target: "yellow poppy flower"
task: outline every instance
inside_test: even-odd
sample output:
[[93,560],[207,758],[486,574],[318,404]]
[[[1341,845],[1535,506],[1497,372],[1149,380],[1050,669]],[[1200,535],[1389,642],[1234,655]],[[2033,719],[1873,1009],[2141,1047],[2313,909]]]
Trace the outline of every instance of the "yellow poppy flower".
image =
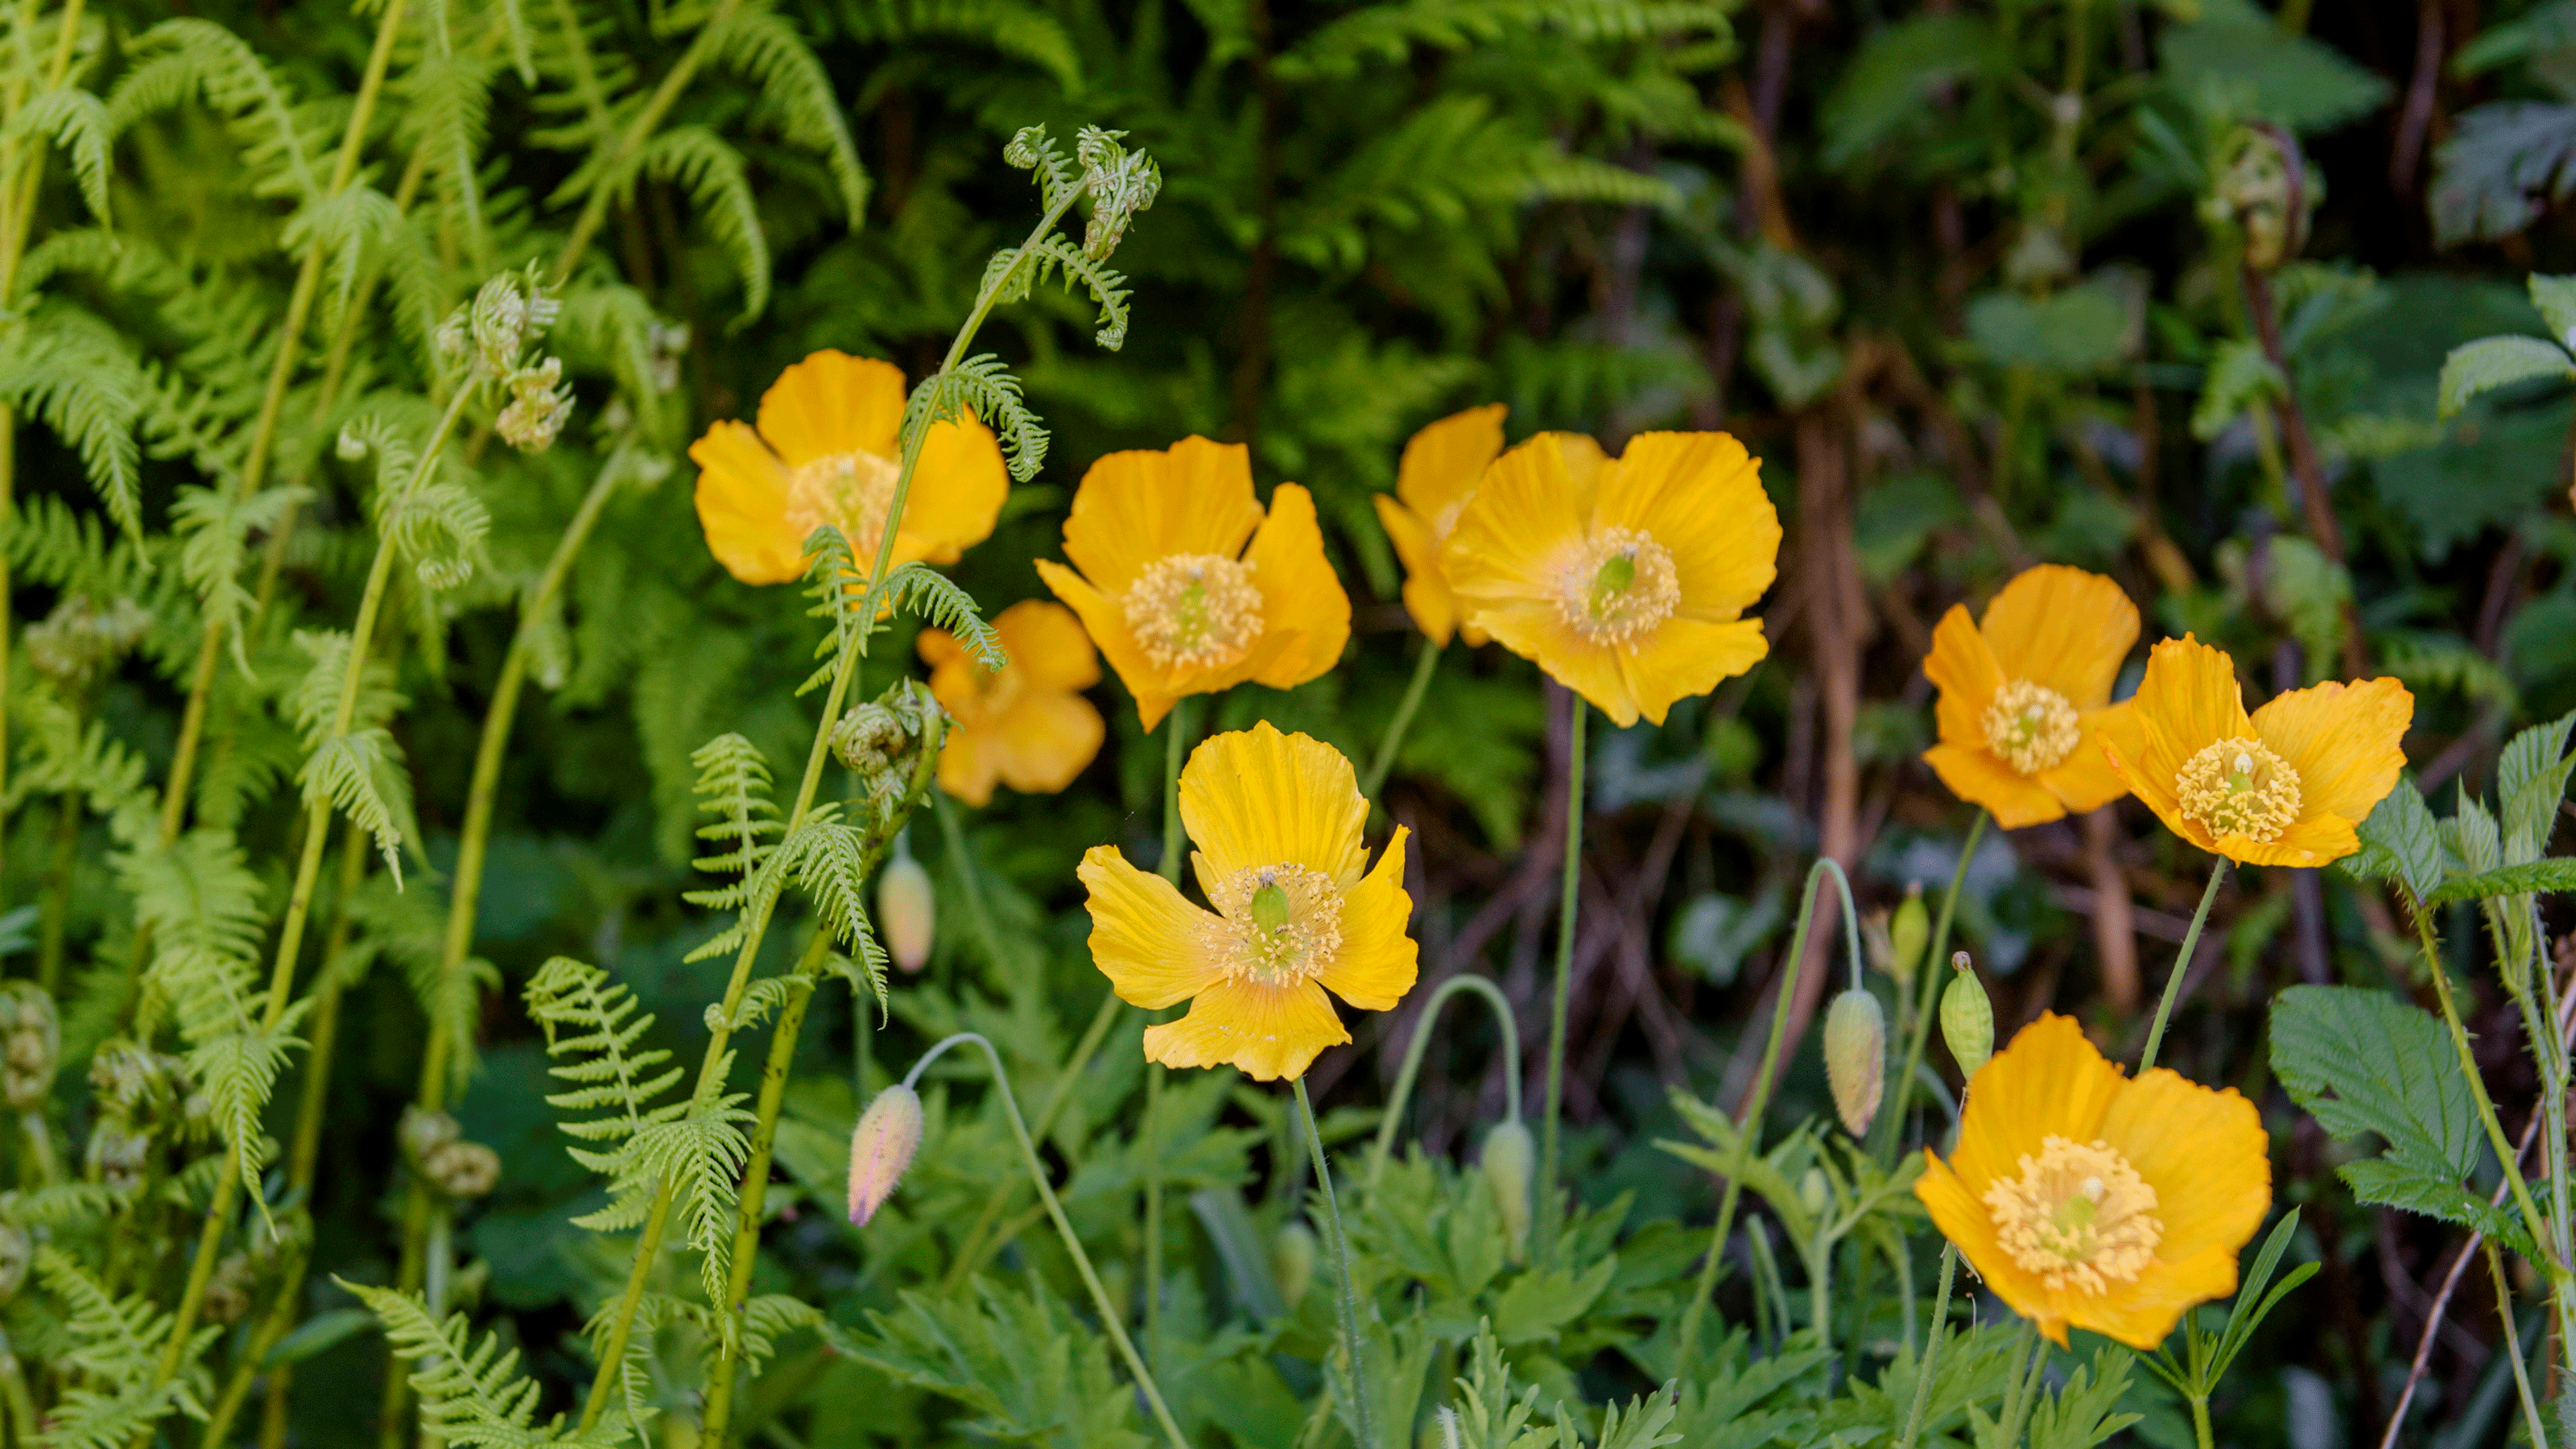
[[1064,529],[1064,551],[1073,568],[1040,559],[1036,567],[1053,592],[1071,608],[1136,699],[1141,720],[1149,732],[1181,696],[1217,692],[1250,680],[1284,690],[1318,677],[1338,660],[1349,637],[1350,603],[1325,556],[1313,502],[1306,489],[1289,482],[1276,487],[1267,515],[1256,497],[1246,448],[1190,436],[1166,450],[1113,453],[1093,463],[1078,488]]
[[1151,1010],[1190,1001],[1185,1017],[1146,1030],[1146,1057],[1172,1067],[1233,1066],[1260,1081],[1301,1076],[1322,1049],[1350,1040],[1325,990],[1364,1010],[1391,1010],[1417,979],[1417,947],[1405,931],[1412,903],[1402,885],[1407,831],[1399,826],[1374,868],[1367,870],[1361,832],[1369,811],[1349,762],[1332,746],[1264,724],[1215,736],[1196,747],[1180,778],[1179,810],[1193,844],[1196,877],[1214,912],[1191,905],[1171,882],[1131,866],[1113,845],[1090,849],[1077,872],[1088,891],[1093,958],[1123,1000]]
[[1758,479],[1758,464],[1732,436],[1715,433],[1639,434],[1615,462],[1584,441],[1541,435],[1505,453],[1487,469],[1442,548],[1442,565],[1467,622],[1532,661],[1625,727],[1641,717],[1661,725],[1670,706],[1751,667],[1768,653],[1761,620],[1740,617],[1772,583],[1781,532],[1775,512]]
[[2137,694],[2133,728],[2106,733],[2107,754],[2130,789],[2185,841],[2243,864],[2318,867],[2358,851],[2356,828],[2396,783],[2405,762],[2401,744],[2412,718],[2413,697],[2395,678],[2325,684],[2279,695],[2248,716],[2229,655],[2187,636],[2156,645]]
[[[899,473],[899,429],[906,396],[903,373],[892,364],[825,349],[784,370],[761,400],[757,430],[738,421],[715,422],[688,450],[700,470],[694,501],[710,550],[738,580],[756,585],[801,579],[806,566],[805,540],[827,522],[842,531],[862,569],[873,564]],[[991,535],[1010,482],[993,434],[972,416],[932,426],[924,440],[891,562],[954,563],[965,549]]]
[[1946,1163],[1930,1152],[1914,1190],[1939,1227],[1990,1289],[2062,1348],[2072,1325],[2147,1351],[2157,1348],[2189,1307],[2235,1292],[2240,1250],[2260,1225],[2271,1200],[2268,1139],[2254,1105],[2232,1089],[2212,1091],[2161,1067],[2132,1080],[2096,1050],[2071,1018],[2048,1013],[2019,1033],[1969,1083],[1957,1150]]
[[1986,808],[2006,829],[2038,824],[2098,808],[2128,792],[2100,746],[2104,730],[2122,728],[2131,707],[2109,703],[2117,673],[2139,633],[2139,614],[2123,590],[2109,578],[2068,567],[2041,564],[2016,576],[1991,600],[1981,624],[1972,622],[1965,605],[1953,605],[1936,629],[1924,672],[1940,690],[1937,715],[1941,742],[1922,756],[1957,796]]
[[987,804],[997,781],[1021,793],[1052,794],[1067,787],[1094,759],[1106,733],[1102,715],[1079,693],[1102,678],[1093,647],[1072,612],[1048,600],[1026,600],[1004,610],[991,621],[1007,659],[998,671],[986,671],[951,634],[937,629],[923,629],[916,643],[921,658],[933,668],[929,687],[952,718],[939,764],[939,784],[952,796],[976,807]]
[[1470,646],[1486,643],[1486,636],[1470,624],[1460,631],[1459,609],[1441,566],[1440,550],[1486,467],[1503,451],[1504,404],[1492,404],[1464,411],[1429,424],[1412,436],[1401,455],[1396,493],[1374,495],[1376,511],[1408,574],[1401,595],[1418,629],[1435,645],[1445,646],[1458,631]]

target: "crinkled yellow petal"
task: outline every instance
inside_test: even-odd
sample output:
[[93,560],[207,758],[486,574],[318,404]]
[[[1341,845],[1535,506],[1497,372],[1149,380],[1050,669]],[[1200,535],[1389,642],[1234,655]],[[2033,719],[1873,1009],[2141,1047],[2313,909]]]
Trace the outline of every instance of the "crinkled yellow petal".
[[1941,742],[1984,752],[1989,747],[1982,716],[2006,680],[1987,643],[1964,605],[1954,605],[1940,620],[1933,633],[1932,648],[1923,665],[1926,676],[1937,688],[1936,721]]
[[1679,616],[1712,623],[1734,620],[1760,599],[1775,578],[1781,530],[1775,509],[1759,481],[1759,464],[1728,434],[1655,432],[1633,437],[1614,469],[1602,474],[1592,518],[1593,531],[1616,527],[1640,529],[1671,552],[1680,589]]
[[1235,559],[1262,518],[1245,448],[1192,436],[1166,450],[1111,453],[1094,462],[1078,487],[1064,529],[1064,554],[1105,596],[1121,600],[1147,564],[1175,554],[1213,554]]
[[759,585],[792,581],[804,575],[803,545],[786,521],[788,473],[751,428],[735,421],[715,422],[688,450],[700,470],[693,498],[710,551],[739,581]]
[[988,804],[999,777],[998,761],[989,746],[991,737],[960,728],[949,731],[943,743],[938,768],[938,784],[948,795],[972,807],[980,808]]
[[2055,1305],[2063,1310],[2063,1322],[2109,1337],[2146,1353],[2160,1346],[2189,1307],[2234,1293],[2237,1285],[2237,1255],[2213,1251],[2170,1262],[2159,1256],[2133,1281],[2101,1296],[2066,1290],[2050,1295]]
[[1264,635],[1295,634],[1298,641],[1250,678],[1273,688],[1292,688],[1322,675],[1339,662],[1350,635],[1350,603],[1324,552],[1322,537],[1310,492],[1297,484],[1283,482],[1274,491],[1270,508],[1244,556],[1261,597]]
[[2254,736],[2229,655],[2187,636],[2163,641],[2152,649],[2141,686],[2131,702],[2136,718],[2134,757],[2115,734],[2103,736],[2117,770],[2132,791],[2178,836],[2201,849],[2224,854],[2210,830],[2181,814],[2175,786],[2180,770],[2200,749],[2219,740]]
[[1072,570],[1046,559],[1034,562],[1043,581],[1076,615],[1094,644],[1137,701],[1143,725],[1149,732],[1183,693],[1173,687],[1170,672],[1157,667],[1138,644],[1127,625],[1123,609],[1117,600],[1107,597]]
[[2347,685],[2331,682],[2279,695],[2252,713],[2251,723],[2261,739],[2281,755],[2298,774],[2303,816],[2334,815],[2351,822],[2366,819],[2397,781],[2405,763],[2401,741],[2412,723],[2413,695],[2395,678],[2380,678]]
[[1183,1019],[1146,1029],[1142,1046],[1148,1059],[1176,1068],[1232,1065],[1259,1082],[1301,1077],[1321,1050],[1351,1040],[1321,987],[1310,979],[1276,987],[1249,980],[1226,980],[1197,995]]
[[[933,424],[924,438],[913,484],[906,497],[895,562],[919,559],[938,564],[956,563],[963,550],[991,536],[1009,489],[1008,471],[995,436],[970,414],[956,421]],[[861,560],[862,569],[874,560]]]
[[1980,1197],[1997,1177],[2018,1177],[2022,1155],[2038,1155],[2051,1134],[2084,1143],[2098,1137],[2102,1120],[2127,1083],[2119,1069],[2102,1057],[2072,1017],[2048,1013],[2023,1029],[1970,1080],[1958,1149],[1949,1161],[1962,1180]]
[[1380,494],[1372,496],[1378,517],[1407,573],[1401,596],[1417,628],[1436,646],[1446,646],[1457,624],[1458,606],[1441,571],[1438,548],[1429,524],[1394,495]]
[[983,735],[994,758],[1000,780],[1023,794],[1053,794],[1071,784],[1096,756],[1105,736],[1105,723],[1095,706],[1077,694],[1035,687],[1024,691]]
[[2272,1202],[2269,1139],[2255,1106],[2233,1089],[2212,1090],[2159,1067],[2130,1082],[2102,1119],[2100,1137],[2125,1157],[2157,1194],[2155,1216],[2164,1229],[2155,1252],[2160,1260],[2183,1260],[2214,1249],[2233,1257],[2259,1228]]
[[1761,619],[1736,619],[1718,623],[1676,615],[1616,654],[1628,695],[1646,720],[1660,727],[1674,701],[1706,694],[1722,681],[1745,672],[1768,655],[1768,644]]
[[2003,828],[2016,829],[2060,819],[2067,812],[2063,800],[2039,779],[2021,775],[1981,746],[1940,743],[1921,755],[1955,796],[1986,809]]
[[1375,866],[1343,898],[1341,923],[1342,945],[1335,957],[1317,974],[1321,984],[1355,1007],[1376,1011],[1392,1010],[1414,985],[1418,974],[1418,947],[1407,931],[1412,899],[1403,887],[1408,830],[1399,825]]
[[1505,600],[1487,606],[1473,616],[1493,638],[1509,650],[1534,661],[1557,682],[1578,693],[1622,728],[1635,724],[1640,713],[1617,651],[1587,638],[1565,622],[1556,604],[1548,599]]
[[2140,632],[2137,607],[2114,580],[2087,571],[2045,563],[2022,572],[2004,586],[1988,607],[1980,628],[2005,680],[2027,680],[2057,691],[2079,710],[2106,705],[2120,668]]
[[2061,764],[2038,773],[2037,780],[2064,803],[2070,813],[2086,813],[2128,794],[2127,787],[2101,745],[2105,732],[2121,738],[2135,738],[2134,711],[2127,702],[2082,713],[2079,718],[2080,736],[2076,747]]
[[1615,466],[1597,441],[1588,435],[1569,432],[1539,434],[1528,442],[1548,441],[1555,446],[1573,489],[1573,497],[1578,515],[1587,518],[1593,515],[1598,488],[1605,471]]
[[1981,1199],[1985,1184],[1967,1182],[1927,1148],[1924,1173],[1917,1178],[1914,1190],[1942,1235],[1957,1247],[1985,1286],[2061,1347],[2067,1342],[2064,1316],[2051,1310],[2051,1294],[2039,1277],[2024,1270],[2002,1249],[1990,1211]]
[[758,418],[759,432],[791,469],[830,455],[860,451],[893,459],[906,395],[903,371],[892,364],[826,348],[785,369],[762,397]]
[[[1057,690],[1078,691],[1096,685],[1102,679],[1098,659],[1080,617],[1061,605],[1040,599],[1028,599],[1012,605],[993,618],[992,624],[1011,666],[1019,670],[1029,686]],[[934,631],[924,630],[925,639]]]
[[1423,518],[1432,520],[1475,488],[1483,471],[1503,449],[1503,420],[1508,410],[1505,404],[1496,403],[1468,409],[1426,425],[1409,439],[1400,458],[1396,495]]
[[[1489,608],[1516,600],[1551,599],[1554,575],[1585,540],[1583,517],[1576,509],[1574,484],[1566,469],[1565,456],[1552,435],[1541,435],[1506,452],[1491,465],[1442,546],[1442,568],[1468,619],[1504,638],[1478,617]],[[1506,639],[1506,646],[1527,653]]]
[[2292,823],[2277,838],[2263,843],[2235,833],[2217,837],[2209,849],[2241,864],[2276,865],[2309,868],[2323,866],[2359,850],[2355,825],[2339,816],[2326,814],[2307,817]]
[[1094,923],[1089,942],[1094,961],[1123,1000],[1150,1010],[1164,1008],[1203,992],[1228,978],[1208,930],[1217,918],[1185,900],[1175,886],[1158,875],[1136,870],[1114,846],[1095,846],[1087,851],[1076,873],[1088,891],[1087,907]]
[[1366,859],[1361,835],[1369,807],[1357,789],[1355,771],[1338,749],[1303,734],[1284,734],[1265,721],[1250,729],[1214,735],[1195,748],[1181,774],[1179,810],[1192,845],[1201,887],[1213,895],[1215,885],[1242,870],[1285,862],[1317,870],[1346,890],[1359,880]]

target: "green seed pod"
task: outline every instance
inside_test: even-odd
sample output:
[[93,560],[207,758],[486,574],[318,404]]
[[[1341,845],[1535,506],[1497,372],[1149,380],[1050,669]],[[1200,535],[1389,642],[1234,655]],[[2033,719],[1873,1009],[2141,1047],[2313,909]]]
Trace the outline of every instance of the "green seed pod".
[[1830,1088],[1842,1123],[1855,1137],[1866,1135],[1880,1104],[1884,1085],[1886,1040],[1884,1012],[1876,998],[1866,989],[1854,988],[1840,993],[1829,1008],[1822,1037]]
[[1493,1193],[1504,1230],[1511,1262],[1520,1263],[1526,1258],[1532,1211],[1531,1187],[1534,1173],[1535,1150],[1530,1131],[1517,1119],[1506,1119],[1489,1130],[1482,1145],[1479,1164]]
[[1939,1014],[1944,1040],[1966,1078],[1972,1079],[1992,1055],[1994,1036],[1994,1019],[1991,1003],[1973,969],[1967,952],[1959,951],[1951,958],[1956,974],[1943,993]]
[[1272,1266],[1286,1305],[1293,1310],[1305,1295],[1312,1281],[1318,1257],[1318,1242],[1312,1230],[1302,1221],[1291,1221],[1280,1229],[1272,1243]]
[[1824,1172],[1819,1167],[1809,1167],[1798,1183],[1798,1197],[1801,1204],[1811,1215],[1821,1217],[1832,1203],[1831,1192]]
[[885,865],[880,878],[878,894],[878,922],[886,948],[896,964],[907,972],[919,972],[927,962],[933,942],[936,912],[932,885],[925,869],[908,854],[899,854]]
[[1895,910],[1890,925],[1891,956],[1888,972],[1902,987],[1910,988],[1928,944],[1929,922],[1919,882],[1909,884],[1906,898]]
[[863,1227],[892,1194],[921,1144],[925,1123],[920,1099],[910,1087],[898,1083],[885,1089],[871,1103],[854,1128],[848,1177],[848,1214],[853,1223]]

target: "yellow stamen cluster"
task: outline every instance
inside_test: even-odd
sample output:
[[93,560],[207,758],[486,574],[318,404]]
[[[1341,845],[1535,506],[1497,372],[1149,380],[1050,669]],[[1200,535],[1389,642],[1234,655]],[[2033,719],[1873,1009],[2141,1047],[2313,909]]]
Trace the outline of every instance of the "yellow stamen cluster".
[[1219,882],[1210,890],[1210,901],[1220,916],[1209,924],[1218,952],[1236,979],[1250,979],[1269,986],[1287,985],[1315,975],[1331,962],[1341,945],[1342,896],[1331,877],[1312,869],[1287,863],[1243,869]]
[[2049,687],[2025,680],[2013,680],[1998,690],[1984,711],[1982,723],[1992,753],[2025,777],[2057,767],[2074,751],[2080,739],[2079,714],[2066,697]]
[[2175,789],[2180,814],[2220,836],[2235,834],[2256,842],[2274,841],[2298,818],[2302,798],[2297,771],[2260,740],[2239,737],[2203,746],[2178,772]]
[[1150,563],[1122,599],[1125,621],[1143,650],[1157,667],[1220,668],[1239,659],[1261,634],[1262,595],[1252,580],[1253,564],[1211,554],[1175,554]]
[[2112,1284],[2134,1282],[2150,1263],[2165,1227],[2154,1215],[2158,1195],[2121,1153],[2099,1140],[2084,1145],[2051,1134],[2038,1157],[2022,1154],[2018,1179],[1997,1179],[1983,1196],[1998,1232],[1999,1244],[2019,1268],[2038,1276],[2052,1292],[2072,1288],[2092,1296],[2104,1293]]
[[1560,618],[1597,645],[1614,646],[1632,643],[1671,617],[1681,600],[1672,552],[1643,531],[1613,526],[1590,538],[1558,575],[1555,594]]
[[861,570],[872,566],[899,475],[896,462],[869,452],[856,451],[825,455],[796,468],[791,476],[785,517],[800,544],[818,528],[828,523],[842,531]]

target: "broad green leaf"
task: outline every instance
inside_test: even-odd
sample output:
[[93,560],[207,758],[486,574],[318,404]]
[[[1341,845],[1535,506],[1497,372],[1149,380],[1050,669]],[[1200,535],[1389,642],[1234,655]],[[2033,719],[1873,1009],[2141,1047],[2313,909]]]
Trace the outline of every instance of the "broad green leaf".
[[[2576,276],[2556,276],[2534,273],[2527,278],[2527,288],[2532,303],[2540,310],[2554,338],[2562,345],[2576,345]],[[2576,13],[2576,5],[2569,5],[2570,13]]]
[[2002,366],[2030,366],[2044,371],[2078,374],[2094,372],[2118,362],[2130,343],[2130,313],[2123,301],[2107,286],[2078,286],[2039,301],[2013,292],[1989,292],[1970,303],[1966,317],[1967,334],[1989,360]]
[[2438,410],[2444,420],[2455,417],[2472,398],[2500,387],[2540,379],[2567,379],[2576,376],[2567,351],[2556,343],[2540,338],[2507,335],[2481,339],[2456,347],[2446,356],[2440,376]]
[[2214,81],[2250,95],[2252,113],[2296,133],[2323,131],[2360,118],[2380,106],[2389,93],[2388,83],[2323,42],[2287,33],[2255,7],[2211,4],[2203,21],[2166,29],[2159,47],[2160,70],[2170,83],[2195,93]]
[[2256,401],[2281,396],[2286,392],[2286,382],[2279,368],[2273,365],[2256,341],[2237,339],[2220,344],[2211,355],[2200,396],[2191,418],[2192,435],[2204,441],[2213,440]]
[[1494,1332],[1504,1343],[1525,1343],[1549,1339],[1582,1316],[1608,1284],[1616,1269],[1616,1258],[1605,1258],[1579,1276],[1563,1268],[1530,1271],[1514,1281],[1494,1299]]
[[2555,857],[2453,879],[2425,898],[2428,905],[2491,897],[2576,891],[2576,857]]
[[1821,114],[1825,136],[1826,165],[1841,169],[1879,144],[1931,118],[1926,105],[1938,91],[1965,81],[2009,71],[2010,53],[1984,17],[1955,13],[1916,16],[1878,30],[1846,67],[1827,98]]
[[2501,813],[2503,860],[2511,865],[2537,861],[2547,848],[2571,771],[2576,771],[2576,756],[2565,753],[2571,730],[2576,728],[2576,712],[2518,732],[2499,755],[2498,796]]
[[2562,199],[2576,186],[2576,106],[2528,101],[2502,101],[2473,107],[2457,115],[2451,135],[2437,150],[2434,185],[2429,199],[2437,244],[2447,248],[2467,239],[2494,240],[2523,230],[2541,212],[2544,202]]
[[2347,875],[2360,880],[2397,879],[2419,900],[2428,899],[2443,887],[2447,874],[2438,826],[2410,778],[2402,778],[2357,829],[2362,849],[2339,864]]
[[899,1314],[873,1313],[874,1334],[851,1336],[850,1353],[896,1379],[955,1400],[974,1414],[954,1426],[959,1433],[1065,1449],[1144,1449],[1149,1441],[1136,1430],[1136,1397],[1111,1374],[1106,1336],[1083,1328],[1071,1312],[1042,1293],[1033,1299],[1016,1289],[978,1278],[974,1293],[937,1299],[907,1291]]
[[2485,1193],[2469,1189],[2454,1179],[2382,1156],[2346,1164],[2338,1170],[2359,1203],[2392,1207],[2471,1228],[2528,1257],[2534,1250],[2517,1214],[2497,1208]]
[[2336,1140],[2353,1141],[2373,1134],[2385,1140],[2390,1159],[2457,1183],[2475,1171],[2485,1151],[2470,1084],[2462,1079],[2452,1043],[2440,1020],[2384,991],[2304,985],[2290,988],[2277,997],[2272,1014],[2271,1064],[2286,1089]]

